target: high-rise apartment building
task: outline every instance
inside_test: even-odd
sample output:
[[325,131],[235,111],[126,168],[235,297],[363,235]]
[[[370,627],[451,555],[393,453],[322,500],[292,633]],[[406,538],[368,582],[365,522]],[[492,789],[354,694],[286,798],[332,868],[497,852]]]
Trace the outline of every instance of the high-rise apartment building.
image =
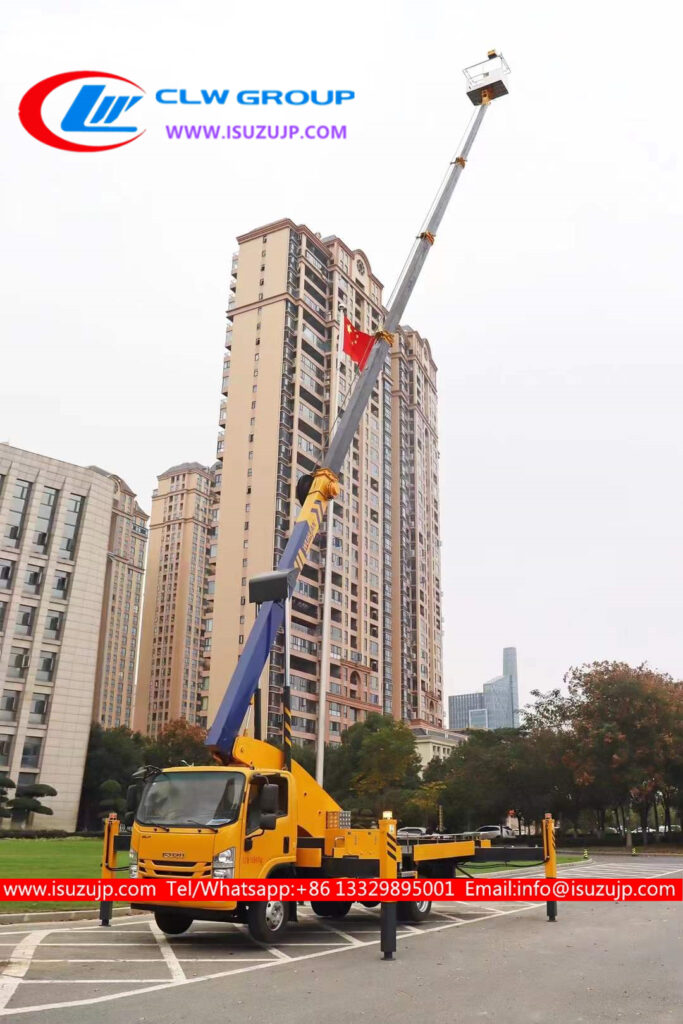
[[516,647],[503,649],[503,674],[483,684],[482,691],[449,696],[449,724],[451,729],[477,728],[492,729],[517,727],[519,723],[519,703]]
[[211,618],[202,623],[205,589],[212,592],[214,581],[208,572],[213,470],[195,462],[188,462],[170,468],[158,477],[158,486],[153,493],[149,533],[149,544],[134,719],[134,729],[153,736],[168,722],[180,718],[196,723],[202,668],[202,630],[211,633]]
[[404,719],[441,727],[443,723],[442,668],[442,631],[438,443],[436,368],[428,341],[410,327],[401,327],[391,354],[393,386],[392,430],[393,474],[393,578],[399,582],[390,605],[393,616],[393,647],[394,712]]
[[[382,288],[365,254],[333,236],[324,239],[304,225],[282,220],[242,235],[233,261],[218,443],[214,519],[217,528],[215,592],[205,614],[218,625],[210,637],[201,722],[211,723],[239,657],[255,614],[248,602],[248,578],[274,568],[282,553],[298,510],[295,495],[297,479],[319,465],[337,416],[341,416],[358,367],[339,350],[340,325],[345,314],[359,330],[373,334],[382,323]],[[410,698],[402,696],[402,680],[395,677],[396,630],[413,628],[391,609],[401,582],[395,575],[412,556],[401,544],[396,507],[406,496],[401,489],[415,485],[407,478],[395,486],[395,473],[400,471],[392,433],[394,410],[402,411],[402,395],[393,396],[393,359],[389,354],[342,470],[340,499],[334,504],[330,600],[331,634],[326,740],[334,743],[346,727],[374,710],[401,716],[406,708],[425,715],[430,724],[441,725],[440,680],[429,678],[429,692],[410,680]],[[311,549],[292,600],[292,725],[295,742],[314,743],[317,732],[326,522]],[[277,643],[262,677],[262,733],[279,739],[282,729],[283,648]],[[437,601],[432,597],[424,604],[426,624],[437,609]],[[415,659],[440,670],[440,655]],[[427,642],[428,624],[419,642]],[[405,553],[395,557],[395,544]]]
[[[104,727],[131,726],[134,700],[136,663],[140,634],[142,599],[144,580],[148,516],[140,507],[132,490],[120,477],[104,473],[114,482],[114,493],[102,612],[93,717]],[[100,472],[96,467],[88,467]]]
[[[119,479],[94,468],[84,468],[0,444],[0,771],[22,786],[38,781],[54,786],[58,795],[48,801],[55,815],[37,823],[68,830],[75,828],[84,766],[97,682],[99,656],[111,650],[110,667],[123,665],[124,679],[111,675],[106,693],[116,709],[120,694],[122,710],[127,700],[129,649],[135,646],[135,637],[111,607],[112,590],[105,591],[105,581],[111,577],[111,537],[117,533]],[[121,656],[118,645],[127,650]]]

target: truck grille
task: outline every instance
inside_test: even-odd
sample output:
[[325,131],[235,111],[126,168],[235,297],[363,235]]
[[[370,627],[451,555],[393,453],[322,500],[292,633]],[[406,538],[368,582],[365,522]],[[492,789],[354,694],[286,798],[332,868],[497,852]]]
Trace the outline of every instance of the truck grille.
[[171,878],[200,878],[211,877],[211,864],[204,862],[179,862],[171,860],[154,860],[149,859],[139,861],[139,876],[144,877]]

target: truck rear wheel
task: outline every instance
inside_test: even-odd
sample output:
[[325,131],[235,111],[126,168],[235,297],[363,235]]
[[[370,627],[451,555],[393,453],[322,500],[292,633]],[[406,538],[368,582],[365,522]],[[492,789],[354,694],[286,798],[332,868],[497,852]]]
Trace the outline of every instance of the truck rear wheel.
[[282,901],[260,901],[249,905],[247,916],[247,922],[250,935],[258,942],[271,943],[278,941],[285,931],[289,920],[289,903]]
[[180,935],[187,931],[191,925],[193,919],[187,915],[166,911],[159,911],[155,913],[155,921],[160,930],[166,934],[171,935]]
[[311,906],[314,913],[321,918],[344,918],[348,913],[352,904],[351,902],[317,901],[312,901]]
[[397,915],[399,920],[417,923],[421,922],[428,918],[430,914],[432,905],[431,901],[412,901],[410,902],[399,902],[397,906]]

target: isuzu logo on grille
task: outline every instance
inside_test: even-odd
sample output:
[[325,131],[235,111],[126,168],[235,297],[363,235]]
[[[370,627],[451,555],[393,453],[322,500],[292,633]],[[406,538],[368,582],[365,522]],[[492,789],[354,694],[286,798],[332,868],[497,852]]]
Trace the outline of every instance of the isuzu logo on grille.
[[184,854],[181,852],[164,852],[163,855],[164,858],[175,859],[180,859],[180,860],[184,859]]

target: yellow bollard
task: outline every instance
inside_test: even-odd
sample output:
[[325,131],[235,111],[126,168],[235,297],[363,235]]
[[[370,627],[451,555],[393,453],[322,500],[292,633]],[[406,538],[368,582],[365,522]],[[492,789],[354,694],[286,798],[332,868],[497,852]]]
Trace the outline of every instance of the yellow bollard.
[[[551,814],[546,814],[542,822],[542,830],[545,876],[553,879],[557,877],[557,858],[556,853],[554,821]],[[547,903],[547,915],[549,921],[554,922],[557,918],[557,901],[550,899]]]

